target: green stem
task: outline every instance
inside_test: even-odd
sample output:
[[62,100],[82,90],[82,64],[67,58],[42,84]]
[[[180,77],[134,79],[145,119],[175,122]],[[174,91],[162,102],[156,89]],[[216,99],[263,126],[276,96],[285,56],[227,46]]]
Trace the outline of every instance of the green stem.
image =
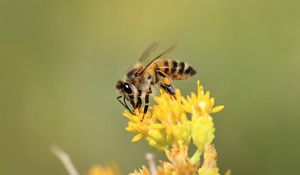
[[196,150],[196,151],[190,159],[192,164],[198,164],[196,163],[200,162],[200,156],[201,156],[203,151],[199,149]]

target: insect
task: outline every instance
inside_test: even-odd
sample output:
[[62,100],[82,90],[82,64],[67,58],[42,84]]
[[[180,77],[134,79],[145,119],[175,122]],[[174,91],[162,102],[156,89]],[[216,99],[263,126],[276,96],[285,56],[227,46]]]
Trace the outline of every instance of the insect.
[[[169,94],[175,97],[175,88],[172,83],[172,80],[183,80],[188,78],[192,76],[196,73],[195,69],[186,63],[187,62],[165,59],[169,54],[176,46],[176,44],[172,46],[162,53],[154,58],[147,64],[143,64],[149,57],[158,45],[158,43],[152,43],[144,52],[140,58],[138,63],[134,64],[126,73],[123,81],[119,80],[116,84],[116,88],[121,95],[117,97],[118,101],[133,114],[126,102],[129,101],[133,109],[141,109],[142,105],[142,98],[144,98],[145,103],[143,111],[143,117],[141,121],[145,118],[144,117],[148,110],[149,102],[149,96],[152,92],[152,87],[157,84],[165,91]],[[123,103],[121,98],[123,97]]]

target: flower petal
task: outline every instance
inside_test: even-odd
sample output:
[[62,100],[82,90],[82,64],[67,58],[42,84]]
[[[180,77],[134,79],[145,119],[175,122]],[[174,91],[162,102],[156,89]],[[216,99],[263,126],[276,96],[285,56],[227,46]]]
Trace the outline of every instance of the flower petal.
[[131,142],[136,142],[143,138],[143,135],[142,134],[138,134],[132,138]]
[[214,107],[211,112],[212,113],[216,113],[220,111],[224,108],[224,105],[221,105]]

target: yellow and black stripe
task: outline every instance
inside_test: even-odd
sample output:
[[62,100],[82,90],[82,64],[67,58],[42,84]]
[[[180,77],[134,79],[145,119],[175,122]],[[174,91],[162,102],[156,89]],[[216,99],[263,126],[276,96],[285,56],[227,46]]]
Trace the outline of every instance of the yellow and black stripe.
[[175,80],[181,80],[186,79],[196,74],[196,72],[194,68],[185,62],[181,61],[171,60],[157,60],[154,64],[156,69],[158,69],[163,72],[165,73],[171,78]]

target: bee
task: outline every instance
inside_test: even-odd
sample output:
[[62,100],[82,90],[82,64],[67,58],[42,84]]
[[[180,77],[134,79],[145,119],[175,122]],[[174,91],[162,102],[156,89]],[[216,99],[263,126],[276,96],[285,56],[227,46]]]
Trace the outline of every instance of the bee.
[[[142,98],[144,98],[145,105],[144,105],[142,122],[144,117],[148,110],[149,102],[149,96],[152,92],[152,88],[154,85],[158,85],[166,92],[175,98],[175,88],[173,84],[172,85],[172,80],[183,80],[188,78],[196,74],[196,72],[194,68],[185,62],[167,59],[165,59],[169,54],[176,46],[176,44],[172,46],[162,53],[154,58],[147,64],[143,64],[145,61],[155,49],[158,45],[158,43],[152,43],[144,52],[140,58],[138,63],[134,64],[126,73],[123,81],[119,80],[116,84],[116,88],[121,95],[117,97],[118,101],[133,114],[126,102],[129,101],[133,109],[141,109],[142,105]],[[123,96],[123,102],[120,100]]]

